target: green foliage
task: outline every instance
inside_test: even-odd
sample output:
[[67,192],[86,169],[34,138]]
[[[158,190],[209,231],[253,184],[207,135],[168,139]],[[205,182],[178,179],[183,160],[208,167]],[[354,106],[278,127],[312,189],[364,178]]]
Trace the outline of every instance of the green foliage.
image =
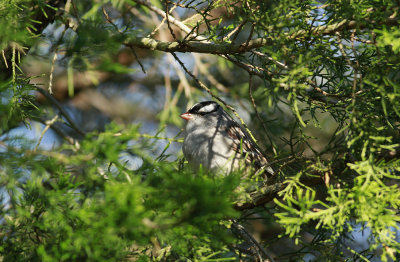
[[31,28],[35,21],[31,20],[29,16],[30,14],[26,9],[31,3],[37,1],[17,0],[15,1],[1,1],[0,6],[0,26],[2,29],[0,33],[0,50],[5,49],[10,42],[21,44],[27,43],[32,36],[29,31],[25,30],[26,27]]
[[[398,242],[400,199],[399,190],[400,168],[400,54],[398,2],[384,1],[178,1],[156,1],[68,1],[66,6],[55,6],[63,1],[39,0],[0,0],[0,49],[1,53],[0,112],[0,259],[4,261],[108,261],[123,260],[196,261],[257,260],[262,250],[232,228],[233,217],[246,226],[261,229],[255,232],[262,248],[271,249],[280,260],[304,260],[310,254],[317,260],[367,261],[377,255],[383,260],[399,260],[400,246]],[[249,110],[251,127],[276,172],[266,178],[261,175],[243,177],[242,170],[224,177],[201,170],[195,173],[189,169],[179,153],[170,156],[171,143],[181,142],[179,136],[168,138],[166,124],[181,127],[180,113],[193,102],[211,95]],[[87,134],[79,130],[87,119],[74,126],[75,116],[68,118],[73,106],[105,116],[111,123]],[[149,94],[160,111],[149,117],[152,108],[144,98],[145,109],[135,100],[135,108],[127,113],[121,100],[107,100],[115,92],[123,98],[137,94],[142,87]],[[51,105],[34,96],[34,84],[58,83],[53,78],[65,71],[66,85],[54,89],[54,97],[67,100],[58,102],[47,98]],[[188,53],[177,63],[157,50],[157,46],[146,46],[149,37],[162,43],[174,41],[179,51]],[[358,228],[370,230],[365,251],[356,250],[349,244],[351,236]],[[35,125],[38,121],[44,125],[40,139],[30,140],[15,132],[16,127]],[[47,127],[58,133],[60,144],[50,149],[39,146]],[[157,121],[163,128],[155,135],[144,134],[140,126],[130,124],[138,121]],[[207,46],[191,60],[190,47]],[[104,91],[104,84],[115,83],[118,87],[111,92]],[[284,240],[286,251],[279,250],[278,236]],[[24,55],[36,63],[24,65]],[[197,88],[204,81],[208,93]],[[168,10],[170,21],[159,14]],[[49,123],[55,113],[60,117]],[[136,73],[146,71],[147,78]],[[57,11],[54,18],[48,10]]]
[[393,29],[387,30],[389,29],[385,29],[377,32],[382,34],[381,35],[378,40],[380,46],[383,47],[390,46],[394,54],[398,54],[400,51],[400,44],[399,40],[400,34],[400,30]]
[[[50,157],[45,157],[39,152],[18,158],[10,157],[1,161],[3,180],[6,171],[18,165],[20,169],[35,170],[28,177],[21,171],[21,177],[7,182],[7,191],[12,192],[10,202],[14,205],[1,215],[6,219],[2,222],[1,231],[5,234],[1,241],[3,259],[55,261],[53,260],[86,260],[90,261],[109,260],[116,260],[131,256],[137,258],[150,255],[165,257],[175,255],[197,257],[207,256],[224,247],[230,241],[225,227],[219,224],[222,219],[237,216],[232,207],[233,191],[238,183],[237,177],[219,178],[204,174],[193,175],[192,173],[180,172],[168,162],[147,163],[137,170],[129,170],[119,161],[118,154],[124,150],[141,155],[145,161],[151,161],[149,157],[145,157],[143,149],[147,147],[146,140],[127,148],[127,141],[139,138],[138,127],[123,129],[113,124],[106,131],[100,134],[92,134],[82,141],[80,149],[67,159],[59,152],[53,152]],[[109,163],[116,167],[116,171],[101,165]],[[151,245],[158,241],[159,249],[152,251]],[[68,170],[62,166],[75,165],[75,170]],[[29,166],[34,159],[34,167]],[[203,249],[204,244],[209,248]],[[215,240],[216,235],[220,240]]]
[[34,103],[34,97],[28,92],[32,91],[31,86],[27,85],[26,81],[22,81],[14,82],[10,81],[3,83],[0,87],[0,135],[7,131],[23,123],[27,125],[29,124],[26,118],[36,115],[37,108]]

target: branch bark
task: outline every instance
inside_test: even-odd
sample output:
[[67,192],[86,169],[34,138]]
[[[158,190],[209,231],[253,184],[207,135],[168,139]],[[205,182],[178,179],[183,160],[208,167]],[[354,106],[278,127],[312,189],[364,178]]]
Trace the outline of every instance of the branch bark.
[[251,194],[251,196],[252,200],[248,202],[244,203],[239,203],[234,206],[235,209],[239,211],[250,209],[263,205],[271,201],[275,198],[277,197],[278,193],[279,192],[284,189],[285,185],[283,183],[279,182],[272,185],[266,186],[265,186],[261,191],[265,193],[260,193],[260,191],[255,192],[257,193]]
[[240,43],[242,44],[217,43],[193,41],[177,42],[179,41],[167,42],[159,41],[151,38],[143,37],[130,37],[125,43],[125,45],[135,47],[166,52],[194,52],[198,53],[221,54],[232,54],[243,53],[272,43],[271,39],[267,38],[260,38],[248,41],[250,42]]

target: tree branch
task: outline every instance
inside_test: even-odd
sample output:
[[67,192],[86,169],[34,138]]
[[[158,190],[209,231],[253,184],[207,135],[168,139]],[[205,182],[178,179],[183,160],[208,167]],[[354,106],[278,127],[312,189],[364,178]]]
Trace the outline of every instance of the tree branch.
[[269,262],[274,262],[274,260],[268,253],[248,231],[241,225],[235,220],[231,219],[232,224],[232,228],[247,242],[257,250],[260,251],[256,253],[260,253],[266,257],[267,259],[262,261]]
[[52,102],[59,110],[62,115],[63,115],[70,125],[72,129],[73,129],[79,134],[82,136],[85,136],[85,132],[81,130],[78,126],[72,119],[69,115],[55,98],[51,95],[45,90],[39,87],[35,86],[33,86],[35,89]]
[[[277,197],[278,193],[279,192],[285,188],[284,184],[280,182],[279,182],[272,185],[267,185],[262,188],[262,190],[254,192],[256,193],[250,193],[251,201],[244,203],[237,203],[234,207],[235,209],[240,211],[257,207],[267,203],[273,200],[273,199]],[[260,191],[264,192],[260,194]]]
[[[252,39],[240,44],[220,43],[213,43],[208,41],[205,37],[197,35],[193,30],[178,19],[151,4],[148,0],[134,0],[134,2],[145,6],[168,21],[168,22],[173,24],[187,34],[192,34],[194,40],[198,40],[203,42],[186,41],[162,42],[151,38],[141,37],[131,37],[126,44],[128,45],[140,47],[142,48],[167,52],[191,52],[217,54],[234,54],[247,52],[260,47],[269,45],[273,43],[273,39],[266,37]],[[287,40],[302,39],[311,35],[331,35],[343,30],[348,29],[360,28],[361,29],[365,28],[367,24],[376,23],[376,21],[368,21],[368,19],[362,24],[356,21],[344,19],[340,22],[333,24],[313,27],[309,30],[300,30],[294,33],[285,35]],[[398,18],[392,16],[379,23],[386,25],[398,25]]]
[[243,53],[272,43],[271,39],[267,38],[260,38],[248,41],[248,42],[238,44],[222,43],[216,43],[193,41],[177,42],[179,41],[167,42],[159,41],[151,38],[143,37],[139,37],[133,36],[125,42],[125,45],[137,47],[141,48],[166,52],[194,52],[198,53],[221,54],[232,54]]

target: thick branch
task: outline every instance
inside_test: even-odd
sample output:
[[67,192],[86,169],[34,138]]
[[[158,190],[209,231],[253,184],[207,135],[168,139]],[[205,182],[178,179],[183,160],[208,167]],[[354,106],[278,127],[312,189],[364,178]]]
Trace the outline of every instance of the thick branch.
[[255,207],[260,206],[269,202],[276,198],[278,193],[279,192],[284,189],[284,184],[279,182],[275,184],[264,187],[262,190],[263,193],[257,192],[256,193],[251,195],[252,200],[248,202],[244,203],[239,203],[234,206],[236,210],[243,210],[255,208]]
[[233,54],[246,52],[251,50],[257,48],[270,44],[271,40],[267,38],[259,38],[245,43],[239,44],[219,43],[215,43],[194,41],[176,42],[178,41],[170,42],[164,42],[145,37],[131,37],[125,44],[129,46],[137,47],[147,49],[168,52],[194,52],[199,53],[222,54]]
[[[269,45],[273,42],[272,39],[264,37],[255,39],[239,44],[227,44],[211,43],[204,37],[196,34],[186,25],[171,15],[167,15],[164,11],[156,7],[146,0],[134,0],[134,2],[145,6],[157,14],[168,20],[171,23],[175,25],[187,34],[192,34],[194,39],[203,42],[189,42],[185,41],[181,42],[162,42],[149,38],[145,38],[135,37],[130,39],[126,44],[131,46],[142,47],[140,48],[169,52],[191,52],[217,54],[233,54],[246,52],[264,46]],[[335,24],[312,27],[311,30],[300,30],[294,33],[288,34],[285,35],[286,39],[302,39],[309,36],[328,35],[334,34],[337,32],[357,28],[363,29],[369,24],[378,23],[375,21],[369,21],[367,18],[363,24],[356,21],[345,19]],[[398,25],[398,18],[392,16],[383,21],[379,22],[379,24],[386,25]]]

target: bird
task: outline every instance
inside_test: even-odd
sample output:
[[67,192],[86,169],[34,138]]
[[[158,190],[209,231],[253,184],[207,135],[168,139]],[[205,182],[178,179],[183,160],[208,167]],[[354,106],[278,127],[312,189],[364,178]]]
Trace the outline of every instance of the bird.
[[179,116],[186,121],[184,132],[184,140],[182,148],[184,156],[190,165],[197,171],[200,167],[212,171],[227,174],[235,170],[240,170],[243,166],[245,171],[251,166],[255,172],[265,169],[266,173],[273,174],[272,168],[268,165],[268,161],[254,141],[250,138],[245,129],[232,118],[217,102],[211,101],[205,101],[197,103],[186,112]]

